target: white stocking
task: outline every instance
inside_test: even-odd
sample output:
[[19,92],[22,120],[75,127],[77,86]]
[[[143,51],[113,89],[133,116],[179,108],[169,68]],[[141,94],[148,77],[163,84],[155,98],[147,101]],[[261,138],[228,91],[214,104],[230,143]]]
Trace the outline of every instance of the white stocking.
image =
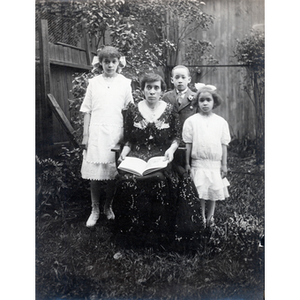
[[91,197],[92,207],[92,211],[86,223],[87,228],[88,227],[92,227],[95,225],[99,218],[99,214],[100,212],[99,207],[99,203],[101,187],[101,182],[92,180],[91,183]]

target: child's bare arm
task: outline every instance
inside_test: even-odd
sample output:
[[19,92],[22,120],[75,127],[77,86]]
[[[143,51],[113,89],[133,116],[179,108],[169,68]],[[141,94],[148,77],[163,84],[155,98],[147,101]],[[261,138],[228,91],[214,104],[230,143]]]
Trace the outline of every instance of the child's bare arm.
[[89,127],[90,123],[91,115],[90,113],[85,113],[84,116],[83,132],[83,136],[82,145],[84,145],[86,149],[87,149],[89,134]]
[[186,143],[186,153],[185,158],[186,162],[185,163],[185,170],[188,172],[190,172],[190,159],[192,147],[192,143]]
[[222,151],[221,168],[221,177],[223,178],[227,176],[227,145],[222,145]]

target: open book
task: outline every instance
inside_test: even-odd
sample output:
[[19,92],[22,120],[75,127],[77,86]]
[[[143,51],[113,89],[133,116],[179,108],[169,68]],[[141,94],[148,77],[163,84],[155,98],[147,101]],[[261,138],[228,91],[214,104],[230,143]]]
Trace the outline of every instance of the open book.
[[163,156],[157,156],[159,157],[154,157],[150,158],[147,162],[139,158],[133,157],[127,157],[122,161],[118,167],[118,169],[140,176],[143,176],[151,173],[164,168],[168,165],[168,160]]

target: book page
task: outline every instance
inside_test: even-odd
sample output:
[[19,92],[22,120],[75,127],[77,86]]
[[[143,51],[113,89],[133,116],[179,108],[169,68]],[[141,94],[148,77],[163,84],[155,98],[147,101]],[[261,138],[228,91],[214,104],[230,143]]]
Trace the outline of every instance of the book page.
[[138,175],[142,176],[144,170],[147,164],[144,160],[134,157],[125,157],[125,158],[120,164],[118,167],[118,169]]
[[157,170],[165,168],[168,164],[168,160],[163,156],[159,156],[157,157],[153,157],[148,160],[146,168],[143,174],[144,175],[148,174]]

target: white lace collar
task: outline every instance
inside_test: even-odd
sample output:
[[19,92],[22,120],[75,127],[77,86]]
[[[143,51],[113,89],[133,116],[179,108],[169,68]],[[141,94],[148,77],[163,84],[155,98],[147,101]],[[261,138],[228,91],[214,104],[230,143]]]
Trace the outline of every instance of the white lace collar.
[[143,117],[149,122],[155,122],[162,114],[165,110],[167,105],[166,101],[160,100],[159,101],[154,109],[149,108],[145,100],[142,101],[138,103],[138,108]]

